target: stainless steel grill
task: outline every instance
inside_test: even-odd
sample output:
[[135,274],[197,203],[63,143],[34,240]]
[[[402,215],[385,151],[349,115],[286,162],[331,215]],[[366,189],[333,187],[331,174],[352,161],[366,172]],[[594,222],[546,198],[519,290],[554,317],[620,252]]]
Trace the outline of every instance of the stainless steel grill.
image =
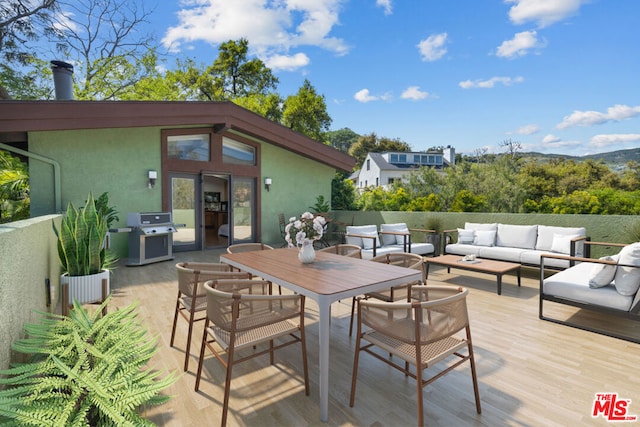
[[173,233],[177,232],[172,220],[172,214],[169,212],[139,212],[127,214],[127,226],[131,228],[129,236],[129,259],[127,265],[133,266],[146,264],[173,259],[172,251],[173,239]]

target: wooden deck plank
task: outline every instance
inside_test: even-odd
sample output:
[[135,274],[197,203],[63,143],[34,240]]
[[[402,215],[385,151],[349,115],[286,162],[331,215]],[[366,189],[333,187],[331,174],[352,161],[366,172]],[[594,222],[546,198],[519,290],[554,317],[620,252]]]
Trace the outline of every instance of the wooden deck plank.
[[[469,290],[468,304],[479,378],[482,414],[476,415],[468,366],[462,367],[425,388],[425,422],[431,426],[530,426],[609,425],[604,419],[590,417],[596,392],[617,392],[620,398],[631,399],[629,413],[640,416],[640,345],[544,321],[538,319],[538,270],[522,269],[522,287],[506,286],[501,296],[495,295],[495,278],[471,272],[446,273],[446,269],[432,266],[428,283],[467,286]],[[414,425],[416,419],[415,382],[364,354],[361,358],[355,408],[348,405],[355,340],[348,335],[351,300],[332,305],[331,344],[331,378],[328,424],[319,422],[317,306],[309,300],[306,312],[311,396],[304,396],[298,348],[284,349],[277,357],[275,366],[268,366],[268,357],[238,365],[232,384],[228,425],[233,426],[351,426]],[[220,251],[176,253],[176,260],[136,267],[121,266],[115,270],[112,280],[113,299],[110,310],[138,300],[140,316],[151,334],[158,336],[159,351],[152,361],[156,368],[182,371],[187,324],[179,318],[175,347],[169,347],[173,311],[177,291],[175,263],[181,261],[218,261]],[[202,329],[201,321],[194,329],[190,368],[167,393],[175,396],[168,404],[147,409],[146,416],[160,426],[198,426],[219,424],[224,372],[219,363],[210,358],[206,360],[199,394],[193,390]],[[549,303],[544,309],[551,314],[585,322],[598,322],[640,336],[640,323],[590,313]]]

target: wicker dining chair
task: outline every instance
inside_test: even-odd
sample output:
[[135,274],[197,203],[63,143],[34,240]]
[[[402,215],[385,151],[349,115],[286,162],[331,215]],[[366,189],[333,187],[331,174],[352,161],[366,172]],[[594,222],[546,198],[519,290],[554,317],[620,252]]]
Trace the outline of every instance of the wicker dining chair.
[[[246,243],[234,244],[227,247],[227,253],[231,254],[236,253],[249,252],[253,251],[266,250],[271,250],[275,249],[271,246],[263,243],[256,242],[254,243]],[[279,294],[282,294],[282,290],[281,286],[278,286],[278,290]]]
[[[423,388],[465,362],[470,361],[471,373],[477,413],[481,414],[481,407],[473,348],[466,302],[467,290],[463,288],[421,285],[412,287],[412,302],[387,302],[358,299],[358,321],[350,400],[350,406],[354,407],[359,359],[361,352],[365,352],[384,362],[416,380],[417,390],[417,398],[418,426],[424,426],[423,395]],[[426,378],[424,370],[442,361],[447,361],[446,365],[433,376]],[[403,366],[395,362],[393,356],[405,362]],[[410,365],[415,366],[415,371],[410,370]]]
[[220,263],[188,262],[182,262],[176,264],[178,279],[178,291],[175,308],[170,344],[173,348],[176,332],[177,322],[179,314],[189,323],[185,353],[184,371],[188,370],[192,332],[194,323],[205,319],[205,316],[200,314],[206,309],[206,293],[203,287],[204,283],[209,280],[226,278],[227,279],[248,279],[252,277],[246,272],[232,272],[229,265]]
[[[426,284],[426,272],[424,268],[424,259],[421,255],[410,253],[398,252],[379,255],[370,259],[370,261],[389,264],[419,270],[422,272],[422,282],[413,284]],[[408,300],[410,293],[410,288],[411,284],[405,284],[380,291],[367,293],[364,297],[365,299],[372,298],[387,302],[403,300]],[[353,324],[356,302],[356,296],[352,300],[349,336],[352,336],[353,328]]]
[[[225,426],[227,420],[232,372],[234,365],[262,355],[269,354],[270,364],[274,365],[274,351],[295,344],[301,344],[305,393],[309,396],[309,385],[304,318],[305,297],[297,294],[281,295],[271,295],[266,292],[269,282],[255,280],[220,280],[213,282],[206,282],[204,286],[207,293],[207,301],[206,318],[196,377],[195,390],[199,390],[205,353],[208,348],[226,369],[221,425]],[[265,349],[256,348],[266,345]]]
[[318,252],[327,252],[345,256],[357,258],[362,258],[361,253],[361,247],[357,245],[347,244],[335,244],[337,245],[330,246],[320,249],[315,250]]

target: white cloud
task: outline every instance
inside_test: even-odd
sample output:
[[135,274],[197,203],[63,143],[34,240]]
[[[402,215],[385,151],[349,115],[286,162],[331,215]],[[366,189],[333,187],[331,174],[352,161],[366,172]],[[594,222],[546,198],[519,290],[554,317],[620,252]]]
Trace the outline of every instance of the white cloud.
[[392,99],[391,93],[386,93],[382,95],[372,95],[369,90],[365,88],[359,91],[354,95],[354,99],[360,102],[365,103],[375,101],[388,101]]
[[618,144],[624,144],[633,143],[640,144],[640,134],[600,134],[592,137],[589,145],[597,147],[605,147]]
[[310,61],[307,55],[303,53],[297,53],[297,54],[288,56],[286,55],[274,55],[270,57],[265,60],[265,65],[269,68],[275,71],[280,70],[284,70],[289,71],[298,69],[307,65],[311,62]]
[[545,27],[562,20],[577,13],[580,7],[590,0],[504,0],[507,4],[511,3],[515,4],[509,9],[509,16],[512,23],[519,25],[531,21],[536,22],[539,27]]
[[444,46],[446,42],[448,37],[447,33],[441,33],[429,36],[427,39],[421,40],[417,46],[419,50],[422,60],[430,62],[435,61],[443,57],[447,53],[447,49]]
[[506,58],[511,58],[525,56],[531,49],[543,47],[543,43],[539,42],[537,38],[537,31],[523,31],[525,32],[516,33],[513,39],[505,41],[496,49],[496,56]]
[[541,143],[543,149],[553,149],[571,147],[581,145],[581,141],[566,141],[561,139],[561,138],[551,134],[547,134],[542,140]]
[[555,127],[559,129],[563,129],[574,126],[591,126],[605,123],[611,121],[619,121],[640,115],[640,106],[633,107],[625,105],[618,105],[608,108],[606,113],[594,111],[575,111],[568,116],[564,117],[562,122]]
[[294,0],[284,0],[276,2],[266,2],[258,0],[235,0],[231,1],[199,0],[181,2],[183,9],[176,13],[179,23],[167,30],[162,42],[165,47],[173,51],[179,51],[185,45],[199,41],[215,45],[231,40],[246,38],[252,51],[267,63],[274,57],[273,62],[286,62],[288,67],[305,63],[301,54],[292,55],[288,61],[283,61],[283,57],[289,57],[289,49],[304,46],[316,46],[342,55],[347,53],[348,48],[342,39],[330,36],[331,31],[337,23],[341,0],[316,0],[312,1]]
[[371,95],[369,90],[365,88],[357,92],[354,96],[355,99],[360,102],[365,103],[379,100],[379,97],[378,97]]
[[392,14],[392,4],[391,0],[376,0],[376,5],[382,7],[383,7],[385,15],[389,15]]
[[498,82],[506,86],[510,86],[516,83],[522,83],[524,80],[524,78],[519,76],[514,78],[508,77],[494,77],[490,79],[486,80],[473,80],[475,81],[468,80],[460,82],[459,86],[464,89],[477,88],[493,88]]
[[421,91],[419,86],[411,86],[406,89],[403,92],[401,96],[402,99],[418,100],[425,99],[429,96],[428,92]]
[[531,124],[523,126],[516,130],[516,133],[522,135],[531,135],[537,133],[540,129],[538,125],[534,124]]

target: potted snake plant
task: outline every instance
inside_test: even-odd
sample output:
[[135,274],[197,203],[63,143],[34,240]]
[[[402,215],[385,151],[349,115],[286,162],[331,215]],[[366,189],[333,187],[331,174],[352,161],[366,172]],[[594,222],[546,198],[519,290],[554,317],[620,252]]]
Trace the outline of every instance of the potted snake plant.
[[53,224],[54,231],[58,239],[57,247],[62,273],[60,280],[60,284],[67,284],[69,288],[69,306],[76,300],[81,304],[99,302],[103,301],[102,284],[103,279],[107,279],[107,295],[110,291],[109,284],[109,268],[115,260],[109,253],[104,244],[108,229],[107,220],[104,214],[97,209],[94,197],[90,193],[84,207],[78,209],[70,202],[63,217],[59,229]]

